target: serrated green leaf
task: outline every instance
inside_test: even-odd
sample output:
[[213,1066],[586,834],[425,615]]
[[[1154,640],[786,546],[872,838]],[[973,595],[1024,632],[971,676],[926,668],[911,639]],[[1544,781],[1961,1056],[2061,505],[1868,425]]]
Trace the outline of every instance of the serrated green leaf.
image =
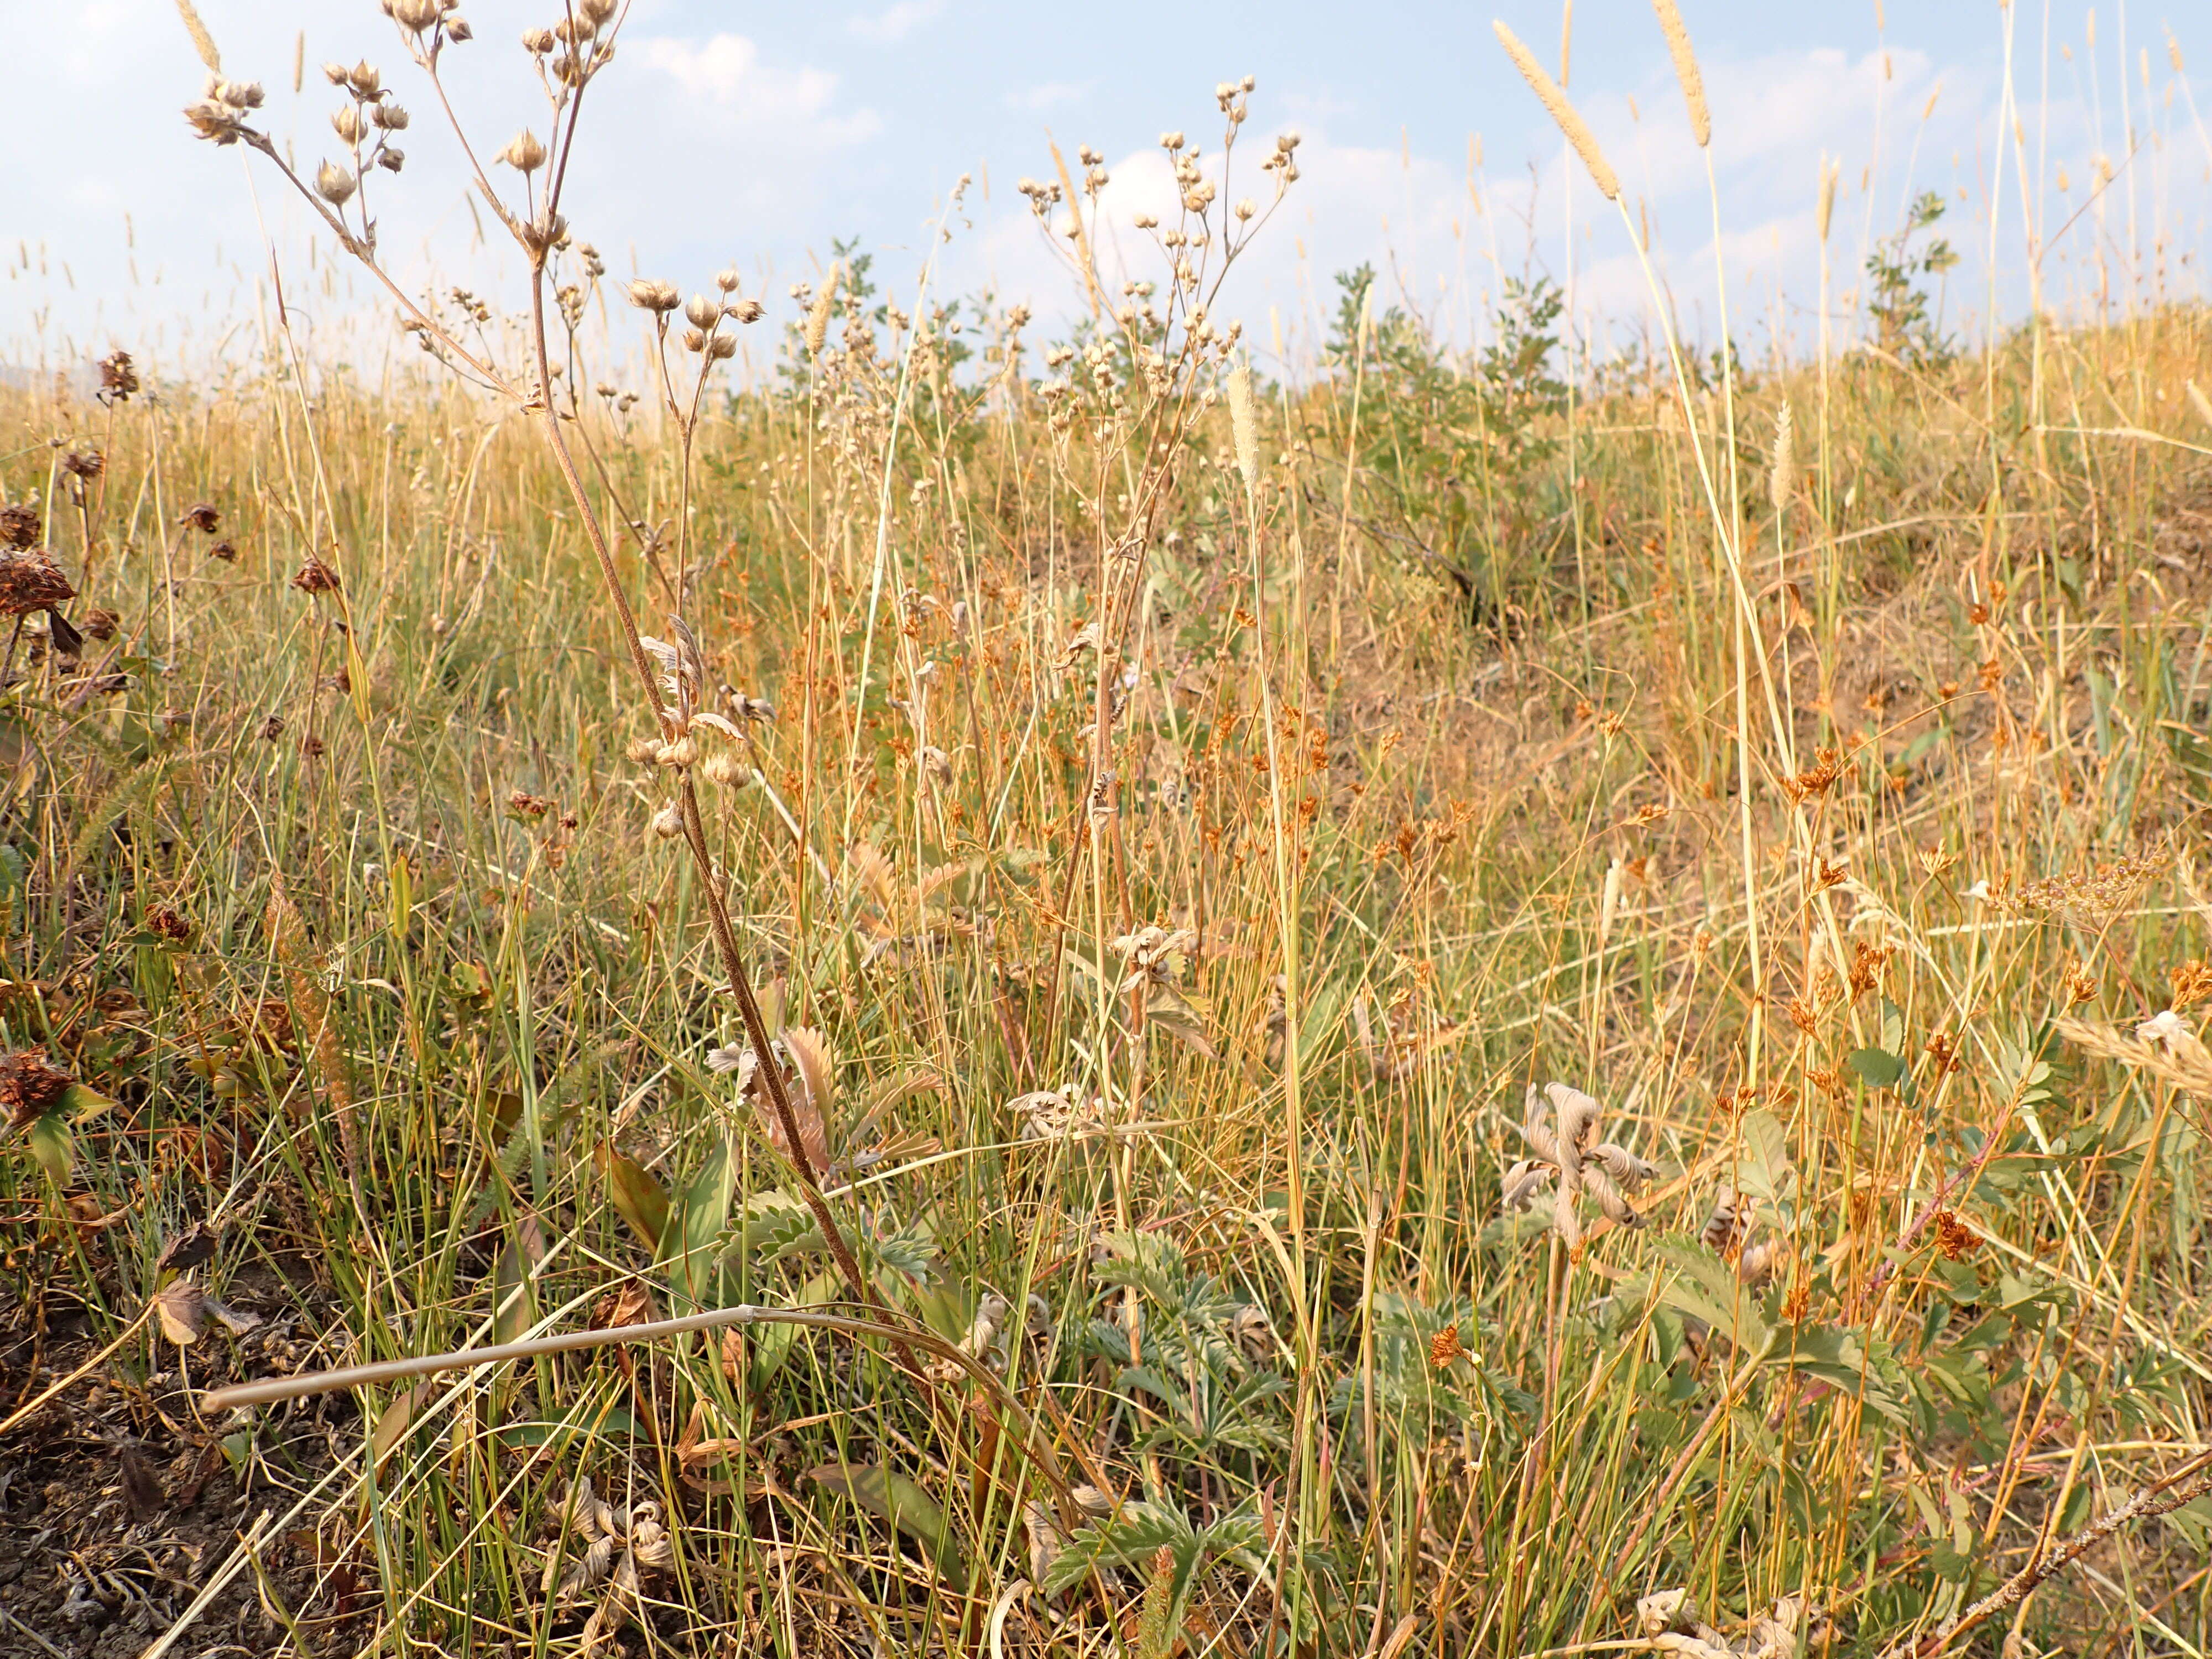
[[1121,1505],[1113,1516],[1086,1523],[1072,1536],[1066,1549],[1047,1567],[1042,1589],[1052,1595],[1083,1580],[1099,1567],[1148,1565],[1152,1556],[1163,1547],[1170,1549],[1181,1565],[1194,1549],[1199,1539],[1186,1519],[1170,1508],[1133,1500]]
[[1862,1081],[1870,1087],[1880,1089],[1893,1088],[1906,1074],[1906,1063],[1895,1054],[1880,1048],[1863,1048],[1852,1051],[1847,1057],[1847,1063]]
[[1727,1262],[1701,1242],[1674,1235],[1656,1240],[1657,1254],[1674,1272],[1660,1279],[1656,1288],[1661,1303],[1697,1319],[1746,1351],[1763,1352],[1773,1339],[1773,1333],[1760,1316],[1753,1293],[1741,1285]]

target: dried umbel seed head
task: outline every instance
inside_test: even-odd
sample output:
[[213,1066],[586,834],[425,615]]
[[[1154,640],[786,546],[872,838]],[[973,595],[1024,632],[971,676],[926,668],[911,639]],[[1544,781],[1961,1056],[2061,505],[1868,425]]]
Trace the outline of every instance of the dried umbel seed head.
[[543,165],[547,158],[545,148],[532,131],[526,129],[515,136],[498,154],[496,159],[527,175]]
[[702,331],[713,329],[720,320],[722,309],[720,302],[703,294],[696,294],[684,304],[684,315],[695,327]]
[[74,596],[75,590],[48,550],[40,548],[10,549],[0,551],[0,617],[20,617],[60,605]]
[[140,383],[131,356],[126,350],[118,349],[98,362],[101,392],[106,398],[118,402],[125,400],[139,390]]
[[211,502],[199,501],[190,506],[179,518],[179,525],[211,535],[219,526],[220,518],[218,510]]
[[21,1130],[59,1103],[75,1081],[70,1076],[50,1065],[42,1052],[27,1051],[0,1057],[0,1110],[5,1110],[11,1127]]
[[653,279],[638,279],[628,283],[627,295],[633,306],[662,315],[674,310],[681,302],[680,294],[672,283]]
[[37,508],[27,504],[9,504],[0,507],[0,548],[19,550],[30,548],[39,542],[42,528],[41,517]]
[[327,160],[320,164],[316,175],[315,188],[318,194],[334,207],[342,207],[355,193],[358,184],[353,174]]
[[309,595],[318,595],[339,592],[342,585],[339,575],[334,568],[317,556],[309,555],[292,580],[291,586]]

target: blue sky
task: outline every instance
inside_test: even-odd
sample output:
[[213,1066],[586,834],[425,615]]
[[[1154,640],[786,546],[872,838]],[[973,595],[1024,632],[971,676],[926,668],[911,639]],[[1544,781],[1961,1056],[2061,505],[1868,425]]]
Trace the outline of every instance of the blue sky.
[[[908,290],[954,180],[975,179],[937,276],[946,292],[992,285],[1053,318],[1079,303],[1012,189],[1021,174],[1049,175],[1048,140],[1097,146],[1115,173],[1108,217],[1122,223],[1159,184],[1158,132],[1172,127],[1218,150],[1215,82],[1254,74],[1250,146],[1297,126],[1304,173],[1228,297],[1264,354],[1279,329],[1293,359],[1309,345],[1334,271],[1368,259],[1385,270],[1385,294],[1417,304],[1455,336],[1477,336],[1502,273],[1573,271],[1583,327],[1601,338],[1634,329],[1647,301],[1626,232],[1577,173],[1571,259],[1565,238],[1569,176],[1558,137],[1495,43],[1490,21],[1501,15],[1556,68],[1563,21],[1559,0],[1498,0],[1472,9],[1396,1],[1136,11],[959,0],[883,0],[769,8],[688,0],[635,0],[597,105],[570,217],[620,276],[635,269],[694,289],[732,263],[779,315],[838,236],[860,236],[888,282]],[[254,317],[273,252],[293,301],[328,329],[361,315],[368,290],[307,252],[306,217],[263,169],[250,191],[239,157],[193,142],[177,113],[202,76],[171,0],[82,0],[12,17],[15,76],[0,362],[44,366],[119,343],[173,356],[213,349]],[[1855,283],[1866,237],[1893,224],[1910,189],[1943,190],[1963,254],[1944,299],[1954,323],[1987,308],[1990,198],[2000,162],[2005,15],[1993,0],[1875,4],[1683,0],[1714,99],[1723,235],[1738,333],[1809,339],[1820,280],[1813,209],[1821,156],[1836,157],[1844,177],[1830,249],[1838,296]],[[2046,291],[2062,301],[2093,290],[2097,256],[2162,247],[2167,287],[2198,293],[2212,143],[2169,57],[2167,18],[2143,9],[2019,3],[2012,52],[2021,136],[2051,228],[2084,204],[2099,153],[2118,175],[2046,261]],[[267,83],[270,125],[308,163],[330,146],[319,61],[369,56],[416,113],[407,172],[383,195],[384,246],[402,272],[511,295],[507,259],[477,245],[449,139],[372,0],[200,0],[229,74]],[[1680,313],[1711,331],[1713,235],[1702,174],[1657,26],[1644,0],[1579,0],[1573,11],[1570,86],[1636,199]],[[470,0],[478,39],[449,60],[462,113],[492,146],[539,113],[517,35],[553,6]],[[2025,304],[2018,180],[2007,157],[1996,240],[2001,313]],[[2212,65],[2212,22],[2197,11],[2173,20],[2190,68]],[[305,95],[290,94],[294,41],[305,33]]]

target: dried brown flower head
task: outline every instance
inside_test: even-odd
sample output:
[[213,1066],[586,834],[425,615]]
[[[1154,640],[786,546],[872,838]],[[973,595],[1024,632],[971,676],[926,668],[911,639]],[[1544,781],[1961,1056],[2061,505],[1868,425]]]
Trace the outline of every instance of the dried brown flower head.
[[177,910],[167,904],[157,904],[147,909],[144,926],[158,937],[173,943],[187,942],[191,936],[191,927]]
[[310,554],[306,559],[290,584],[305,593],[314,595],[335,592],[340,590],[342,584],[337,570],[318,556]]
[[1462,1339],[1459,1325],[1455,1322],[1445,1326],[1431,1339],[1429,1357],[1431,1367],[1440,1371],[1446,1369],[1468,1351]]
[[511,793],[508,802],[509,810],[518,817],[533,819],[544,817],[554,804],[550,799],[533,795],[520,790]]
[[209,556],[225,562],[235,562],[239,556],[237,549],[228,539],[215,542],[208,550]]
[[58,605],[73,597],[76,591],[50,553],[42,548],[0,550],[0,617],[19,617]]
[[2170,1006],[2177,1012],[2212,997],[2212,966],[2202,958],[2188,960],[2170,971],[2169,978],[2172,991]]
[[627,285],[627,295],[631,303],[637,307],[661,314],[674,311],[681,302],[681,297],[674,284],[663,281],[641,278],[631,282]]
[[274,741],[281,736],[285,728],[285,721],[281,714],[271,714],[264,721],[259,730],[259,735],[265,741]]
[[100,381],[100,394],[103,398],[117,402],[125,401],[140,389],[140,382],[132,360],[128,351],[118,349],[98,362]]
[[179,524],[205,534],[212,534],[219,528],[220,516],[218,509],[211,503],[204,501],[196,502],[187,508],[179,519]]
[[1972,1253],[1979,1247],[1978,1234],[1954,1212],[1942,1208],[1933,1219],[1936,1246],[1946,1260],[1956,1261]]
[[11,1128],[21,1130],[57,1104],[75,1082],[70,1076],[50,1065],[42,1053],[27,1051],[0,1057],[0,1109],[6,1112]]
[[119,628],[119,617],[114,611],[104,608],[94,609],[85,618],[82,630],[84,635],[96,641],[106,641],[114,637]]
[[76,478],[88,481],[100,477],[106,470],[106,460],[103,453],[97,447],[88,446],[82,449],[71,449],[64,455],[61,464],[64,471]]
[[38,544],[42,529],[41,517],[37,508],[27,504],[9,504],[0,507],[0,548],[21,550]]
[[303,733],[300,739],[299,746],[301,753],[309,759],[319,758],[325,751],[327,744],[317,734],[311,731]]

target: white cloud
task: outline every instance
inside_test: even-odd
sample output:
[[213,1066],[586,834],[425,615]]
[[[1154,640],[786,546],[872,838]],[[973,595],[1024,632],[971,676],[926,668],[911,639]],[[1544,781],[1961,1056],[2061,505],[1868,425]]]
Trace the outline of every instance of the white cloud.
[[866,45],[879,46],[895,45],[907,39],[918,27],[938,17],[944,9],[943,0],[898,0],[882,13],[854,17],[847,21],[846,33]]
[[1017,92],[1007,93],[1005,100],[1008,107],[1039,112],[1084,100],[1089,95],[1092,83],[1051,81]]
[[667,73],[690,94],[725,106],[742,106],[749,118],[765,121],[817,117],[831,103],[838,83],[835,73],[810,67],[787,69],[763,67],[757,46],[747,37],[723,32],[702,43],[673,37],[647,37],[638,44],[646,64]]

